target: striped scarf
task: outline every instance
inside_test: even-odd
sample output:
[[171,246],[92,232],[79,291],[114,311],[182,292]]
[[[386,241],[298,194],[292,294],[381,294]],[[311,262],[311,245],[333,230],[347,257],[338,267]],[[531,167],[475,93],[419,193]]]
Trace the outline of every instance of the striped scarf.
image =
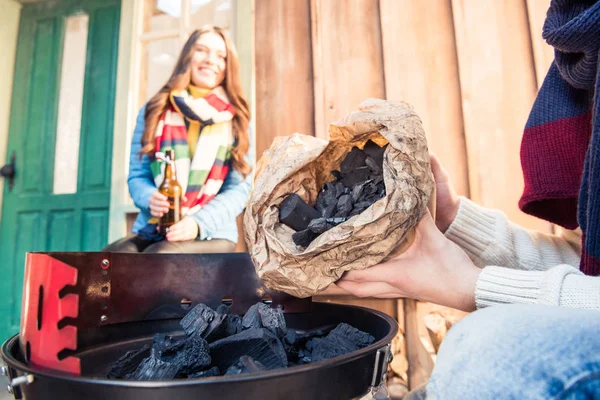
[[586,275],[600,275],[600,82],[599,75],[600,39],[600,3],[587,0],[552,0],[543,29],[543,37],[555,50],[555,59],[537,97],[525,129],[521,149],[521,159],[525,183],[525,189],[519,204],[523,211],[570,229],[580,226],[583,234],[582,251],[580,268]]
[[177,178],[187,199],[182,200],[182,216],[193,214],[217,195],[230,169],[231,150],[234,144],[234,136],[232,130],[232,121],[235,111],[222,87],[218,87],[212,90],[205,90],[190,86],[187,90],[173,91],[170,95],[170,105],[160,118],[155,135],[155,160],[150,164],[156,186],[159,187],[164,179],[164,151],[174,149]]

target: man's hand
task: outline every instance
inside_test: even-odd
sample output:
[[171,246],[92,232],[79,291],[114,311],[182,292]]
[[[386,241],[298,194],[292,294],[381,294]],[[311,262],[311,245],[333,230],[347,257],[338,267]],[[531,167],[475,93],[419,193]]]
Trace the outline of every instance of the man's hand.
[[414,242],[404,253],[384,263],[361,270],[347,272],[337,283],[339,287],[359,297],[399,298],[404,297],[431,302],[467,311],[475,310],[474,292],[480,269],[475,266],[464,251],[445,237],[437,228],[428,211],[417,225]]

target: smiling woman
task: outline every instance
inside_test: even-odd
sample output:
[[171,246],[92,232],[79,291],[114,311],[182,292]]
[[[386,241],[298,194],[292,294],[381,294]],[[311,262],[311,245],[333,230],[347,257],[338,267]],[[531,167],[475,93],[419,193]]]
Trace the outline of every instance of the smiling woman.
[[[217,27],[207,26],[192,33],[182,49],[170,78],[139,112],[130,152],[129,192],[140,212],[133,228],[133,234],[106,247],[104,251],[125,252],[165,252],[188,253],[233,252],[238,237],[236,219],[245,206],[250,191],[251,175],[248,128],[250,115],[247,102],[241,89],[237,51],[225,31]],[[165,237],[156,232],[156,221],[168,211],[169,204],[166,197],[157,190],[164,177],[164,162],[157,155],[172,149],[175,154],[177,175],[185,195],[182,205],[183,219],[170,227]]]

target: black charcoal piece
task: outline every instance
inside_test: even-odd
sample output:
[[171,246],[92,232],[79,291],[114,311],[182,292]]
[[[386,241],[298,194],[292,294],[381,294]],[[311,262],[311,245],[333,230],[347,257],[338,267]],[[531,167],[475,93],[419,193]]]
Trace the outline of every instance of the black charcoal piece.
[[384,154],[386,149],[388,145],[382,147],[378,146],[374,141],[368,140],[363,149],[365,153],[375,161],[378,166],[382,167],[383,163]]
[[218,334],[221,329],[225,329],[222,326],[226,316],[215,311],[204,304],[198,304],[182,319],[180,323],[183,328],[187,336],[198,335],[206,339],[210,339],[212,333]]
[[347,221],[348,218],[344,217],[338,217],[334,218],[327,218],[326,220],[328,224],[335,226]]
[[282,307],[278,305],[275,309],[267,304],[259,303],[259,308],[258,310],[261,317],[262,327],[267,329],[274,334],[279,338],[283,338],[287,333],[287,328],[285,319]]
[[221,375],[219,370],[218,367],[214,366],[208,370],[196,372],[192,374],[188,375],[188,378],[195,378],[212,377]]
[[352,198],[353,202],[358,202],[361,198],[362,195],[364,191],[365,184],[364,182],[355,186],[354,187],[352,191]]
[[342,195],[346,193],[347,188],[345,187],[343,183],[338,181],[338,182],[335,183],[335,188],[336,198],[338,198],[339,199]]
[[182,346],[175,352],[164,352],[160,355],[160,359],[165,362],[175,365],[179,368],[179,376],[186,376],[205,369],[211,364],[211,358],[208,343],[202,338],[194,335],[193,337],[187,338]]
[[346,187],[351,188],[358,184],[360,184],[369,179],[371,175],[370,169],[367,165],[362,167],[359,167],[355,169],[350,173],[342,175],[342,182]]
[[281,338],[285,336],[287,332],[286,324],[283,312],[281,307],[273,308],[266,304],[262,303],[257,303],[249,308],[242,320],[242,327],[245,329],[249,329],[266,328],[272,333]]
[[237,334],[217,341],[210,344],[210,349],[213,362],[221,371],[225,371],[231,366],[238,361],[241,356],[246,355],[261,363],[266,368],[270,370],[287,366],[287,358],[285,350],[280,340],[267,329],[262,328],[260,329],[250,329]]
[[318,211],[310,206],[297,194],[290,194],[281,204],[279,210],[279,218],[280,222],[297,231],[301,231],[307,229],[309,223],[312,219],[320,217]]
[[224,337],[230,336],[238,333],[243,330],[242,323],[242,317],[236,314],[228,314],[225,323]]
[[175,338],[162,334],[155,334],[153,340],[153,345],[152,347],[156,352],[160,359],[163,354],[168,355],[174,354],[181,349],[184,345],[186,341],[187,337],[181,338]]
[[295,345],[297,341],[298,336],[296,331],[293,329],[288,327],[286,335],[284,339],[285,343],[289,344],[290,345]]
[[316,203],[316,208],[320,216],[327,218],[333,216],[338,199],[336,196],[336,191],[332,183],[329,183],[324,186],[324,188],[319,192]]
[[357,147],[353,147],[351,151],[347,154],[345,158],[342,162],[340,166],[340,171],[342,176],[352,174],[359,168],[365,166],[365,162],[367,155],[365,152]]
[[257,329],[262,328],[261,317],[259,313],[259,305],[263,303],[256,303],[248,309],[246,313],[242,319],[242,329]]
[[145,345],[138,350],[129,351],[115,362],[112,365],[107,377],[111,379],[125,379],[129,375],[133,373],[144,359],[150,355],[150,346]]
[[218,306],[215,311],[220,314],[227,315],[228,315],[231,313],[230,308],[231,307],[226,304],[222,304]]
[[308,247],[310,244],[317,236],[315,233],[307,229],[299,232],[295,232],[292,234],[292,238],[294,242],[297,246],[304,247]]
[[252,373],[256,372],[265,371],[266,369],[261,363],[252,359],[251,357],[245,355],[240,357],[241,358],[226,371],[225,375],[238,375],[248,373]]
[[378,163],[370,157],[367,157],[366,161],[366,165],[370,168],[371,172],[371,174],[377,175],[382,173],[382,169],[380,165],[376,164]]
[[140,364],[133,374],[130,377],[130,379],[137,380],[170,380],[174,378],[178,375],[179,370],[178,366],[161,360],[157,357],[156,351],[152,349],[149,357],[145,358]]
[[320,234],[324,232],[328,229],[328,226],[327,219],[323,217],[315,219],[314,219],[309,223],[308,228],[311,231],[317,234]]
[[335,217],[347,217],[351,211],[353,206],[352,200],[352,196],[350,195],[343,195],[339,198],[336,208],[337,206],[337,213],[336,211]]
[[345,323],[341,323],[324,338],[313,338],[306,344],[306,348],[312,351],[312,361],[315,362],[343,355],[367,346],[374,342],[374,338],[369,334],[361,331]]

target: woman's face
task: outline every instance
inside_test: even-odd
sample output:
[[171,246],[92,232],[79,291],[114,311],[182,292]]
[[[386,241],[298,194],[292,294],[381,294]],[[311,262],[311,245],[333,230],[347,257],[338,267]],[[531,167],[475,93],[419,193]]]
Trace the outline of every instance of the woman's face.
[[223,39],[219,34],[212,32],[203,33],[198,39],[191,61],[191,80],[193,85],[201,88],[212,89],[220,85],[223,81],[225,76],[227,51],[225,43]]

